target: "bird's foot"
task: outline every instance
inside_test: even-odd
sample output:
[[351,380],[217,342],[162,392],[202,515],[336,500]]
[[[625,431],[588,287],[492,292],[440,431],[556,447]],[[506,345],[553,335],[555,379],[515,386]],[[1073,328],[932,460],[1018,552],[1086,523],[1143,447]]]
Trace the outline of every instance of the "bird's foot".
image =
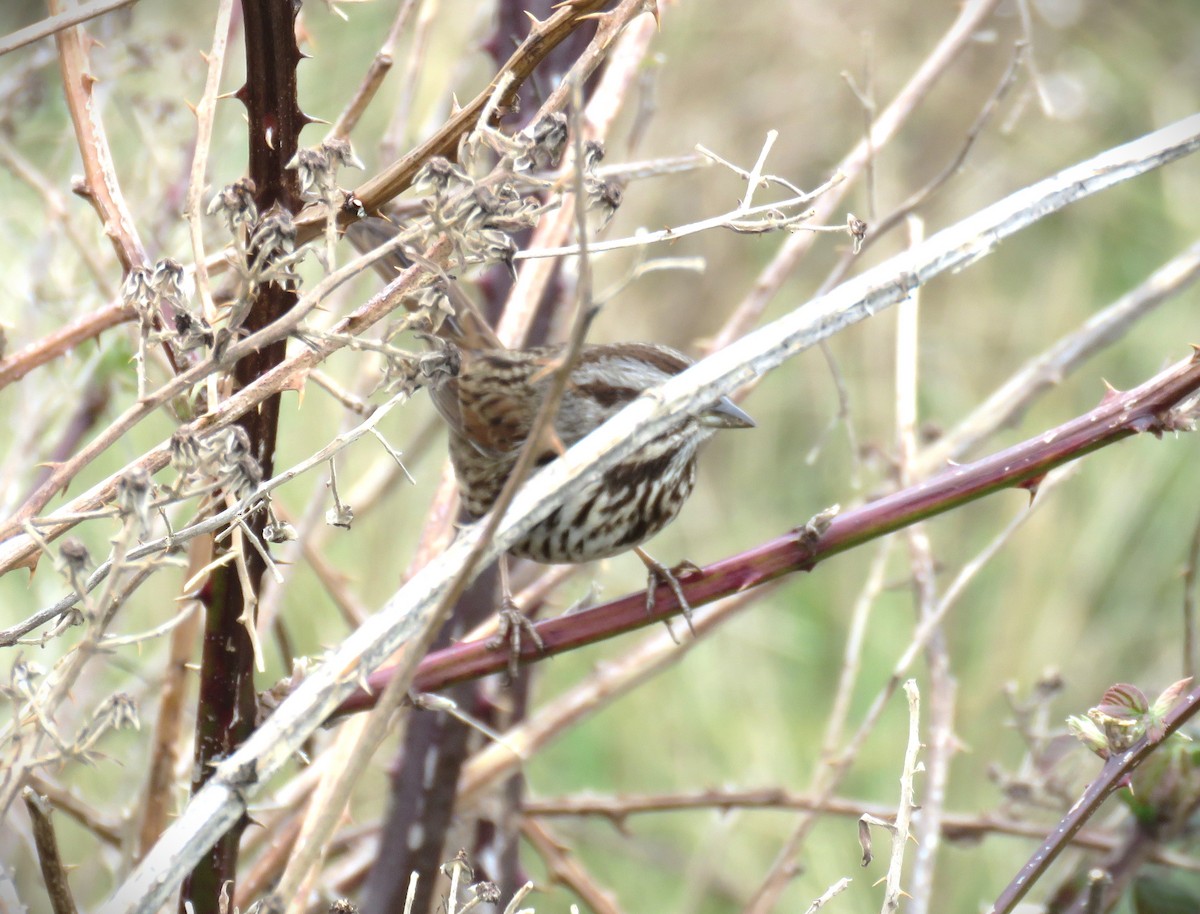
[[517,676],[522,649],[522,639],[527,636],[540,651],[544,650],[545,645],[533,622],[521,612],[511,597],[504,596],[498,614],[498,625],[496,634],[486,642],[485,647],[494,651],[507,647],[508,651],[508,665],[507,670],[509,682],[514,681]]
[[669,569],[638,547],[635,551],[644,563],[648,571],[646,609],[648,615],[654,615],[658,585],[666,585],[675,597],[691,633],[695,637],[696,633],[693,623],[691,606],[684,593],[679,578],[700,572],[701,568],[686,559]]

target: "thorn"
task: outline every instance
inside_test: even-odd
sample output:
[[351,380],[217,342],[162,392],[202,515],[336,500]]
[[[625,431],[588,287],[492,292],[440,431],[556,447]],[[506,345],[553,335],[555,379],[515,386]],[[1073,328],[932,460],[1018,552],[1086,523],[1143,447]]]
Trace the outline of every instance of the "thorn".
[[1036,498],[1041,484],[1047,475],[1043,473],[1024,481],[1018,484],[1017,488],[1026,489],[1030,494],[1030,505]]
[[1101,379],[1105,389],[1105,392],[1100,401],[1100,405],[1104,405],[1111,402],[1123,393],[1105,379]]

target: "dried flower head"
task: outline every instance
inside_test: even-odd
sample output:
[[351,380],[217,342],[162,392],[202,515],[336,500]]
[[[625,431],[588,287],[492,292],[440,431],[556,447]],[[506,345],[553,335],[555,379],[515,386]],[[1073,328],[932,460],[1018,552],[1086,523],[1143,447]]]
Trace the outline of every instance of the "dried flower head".
[[298,279],[293,270],[294,265],[303,257],[303,251],[296,252],[296,230],[292,214],[278,204],[274,204],[255,225],[249,239],[248,278],[252,286],[271,282],[286,286],[292,286]]
[[546,170],[558,167],[568,139],[567,118],[562,112],[553,112],[540,119],[525,132],[513,139],[523,147],[513,160],[513,170],[519,173],[532,170]]
[[207,209],[209,215],[221,212],[231,233],[235,233],[240,226],[249,226],[257,221],[258,215],[254,198],[257,191],[255,182],[247,176],[225,186],[211,201]]
[[288,164],[287,168],[296,170],[302,198],[322,202],[331,207],[339,207],[344,197],[344,192],[339,189],[337,183],[338,172],[343,167],[363,168],[363,164],[354,153],[348,139],[334,137],[326,140],[318,147],[300,149]]
[[412,186],[418,193],[432,193],[436,196],[441,196],[453,190],[458,190],[470,186],[474,183],[465,170],[444,157],[436,156],[429,159],[414,176]]
[[153,485],[149,472],[143,467],[135,465],[118,478],[115,491],[115,503],[122,517],[135,517],[140,531],[144,532],[150,528],[150,510]]
[[138,314],[144,317],[148,315],[154,300],[154,295],[152,287],[152,272],[149,268],[142,266],[134,266],[126,276],[122,287],[121,296],[124,303],[133,307]]
[[280,544],[298,539],[298,533],[293,525],[285,521],[274,520],[263,527],[263,538],[270,544]]

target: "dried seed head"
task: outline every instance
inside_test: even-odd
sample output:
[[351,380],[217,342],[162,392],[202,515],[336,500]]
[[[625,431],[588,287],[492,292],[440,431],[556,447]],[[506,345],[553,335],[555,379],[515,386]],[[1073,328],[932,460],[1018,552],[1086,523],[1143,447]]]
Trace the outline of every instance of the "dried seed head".
[[106,721],[108,725],[114,729],[129,729],[140,730],[137,701],[129,694],[122,692],[118,692],[109,697],[97,710],[95,719]]
[[231,232],[235,231],[238,226],[252,224],[257,221],[257,209],[254,199],[256,192],[256,183],[247,177],[225,186],[211,201],[207,209],[208,214],[222,213]]
[[236,498],[242,499],[254,493],[262,482],[263,474],[262,468],[258,461],[249,454],[243,454],[238,456],[236,460],[226,466],[221,478],[222,484],[232,492]]
[[79,539],[75,537],[69,537],[64,539],[59,549],[60,556],[67,568],[69,574],[76,576],[81,575],[86,572],[91,563],[89,552],[85,544]]
[[332,137],[327,139],[322,143],[322,147],[330,161],[341,167],[348,167],[363,169],[364,165],[355,154],[350,143],[347,139],[339,137]]
[[250,240],[251,247],[257,259],[272,258],[291,253],[295,248],[296,231],[292,214],[278,204],[274,204],[256,225]]
[[327,525],[349,530],[354,519],[354,512],[350,505],[340,504],[328,510],[325,516],[325,521]]
[[328,159],[324,152],[318,148],[300,148],[288,163],[286,167],[297,171],[301,196],[308,199],[317,195],[313,192],[326,180],[324,174],[328,172],[329,166]]
[[[514,159],[513,167],[514,171],[521,172],[533,169],[542,170],[557,168],[559,164],[568,139],[567,118],[562,112],[554,112],[540,119],[528,131],[529,146]],[[520,134],[517,139],[523,138],[526,134]]]
[[428,160],[416,174],[413,180],[413,188],[419,192],[431,192],[438,196],[444,195],[448,190],[469,187],[474,183],[465,170],[443,157],[437,156]]
[[289,523],[281,521],[276,521],[266,525],[263,530],[263,537],[268,543],[275,544],[280,544],[286,542],[298,540],[298,534],[294,526]]
[[605,144],[598,140],[589,140],[584,144],[583,157],[583,169],[585,173],[592,172],[596,166],[604,159],[606,152]]
[[173,342],[179,350],[185,352],[204,347],[212,347],[215,338],[211,325],[201,317],[183,309],[175,310],[174,321],[175,336]]
[[853,252],[856,254],[860,252],[868,229],[868,224],[851,213],[847,214],[847,229],[852,238],[853,248]]
[[35,688],[35,682],[44,676],[46,671],[41,665],[35,662],[18,659],[13,665],[10,674],[9,687],[5,690],[16,696],[27,699],[33,696]]
[[294,284],[298,279],[293,268],[303,255],[303,251],[296,252],[296,231],[292,214],[277,203],[266,212],[254,227],[249,240],[249,250],[247,278],[252,286],[273,282],[285,286]]
[[186,427],[180,427],[172,434],[169,445],[170,458],[172,467],[179,475],[186,475],[194,471],[200,462],[201,452],[201,443],[193,431]]
[[337,198],[340,192],[337,186],[337,172],[343,167],[363,168],[362,164],[354,154],[348,141],[341,138],[330,138],[316,148],[300,148],[286,167],[297,171],[301,197],[307,200],[318,200],[334,206],[340,202]]
[[194,284],[181,264],[171,258],[163,258],[156,262],[151,281],[152,287],[157,294],[165,298],[186,300],[191,297],[194,288]]
[[600,180],[592,178],[584,180],[588,203],[588,208],[594,210],[600,214],[600,224],[597,228],[603,228],[611,219],[623,201],[623,186],[618,180]]
[[150,527],[150,504],[153,488],[151,477],[144,467],[134,466],[121,476],[116,482],[115,502],[122,517],[132,516],[136,518],[141,529],[144,531]]
[[501,897],[501,892],[499,886],[492,882],[485,881],[473,884],[470,888],[475,897],[478,897],[483,903],[493,904],[499,901]]
[[122,301],[126,304],[130,305],[141,315],[148,315],[154,299],[152,288],[152,273],[149,268],[141,266],[135,266],[129,272],[125,278],[121,293]]

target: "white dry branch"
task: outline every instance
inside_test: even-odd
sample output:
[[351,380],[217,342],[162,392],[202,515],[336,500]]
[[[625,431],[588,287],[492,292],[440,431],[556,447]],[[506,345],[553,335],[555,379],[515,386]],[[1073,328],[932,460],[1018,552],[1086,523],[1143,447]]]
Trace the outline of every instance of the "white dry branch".
[[[480,556],[479,566],[506,551],[552,510],[568,489],[586,485],[669,427],[677,417],[732,391],[823,339],[898,302],[913,289],[944,272],[961,269],[989,254],[1000,241],[1071,203],[1185,156],[1200,148],[1200,115],[1195,115],[1071,167],[999,201],[741,339],[641,397],[539,473],[519,493]],[[361,680],[428,624],[477,543],[481,526],[475,525],[404,585],[385,605],[325,658],[240,749],[224,760],[151,850],[100,909],[105,914],[158,911],[202,855],[244,814],[248,797],[283,766]]]

